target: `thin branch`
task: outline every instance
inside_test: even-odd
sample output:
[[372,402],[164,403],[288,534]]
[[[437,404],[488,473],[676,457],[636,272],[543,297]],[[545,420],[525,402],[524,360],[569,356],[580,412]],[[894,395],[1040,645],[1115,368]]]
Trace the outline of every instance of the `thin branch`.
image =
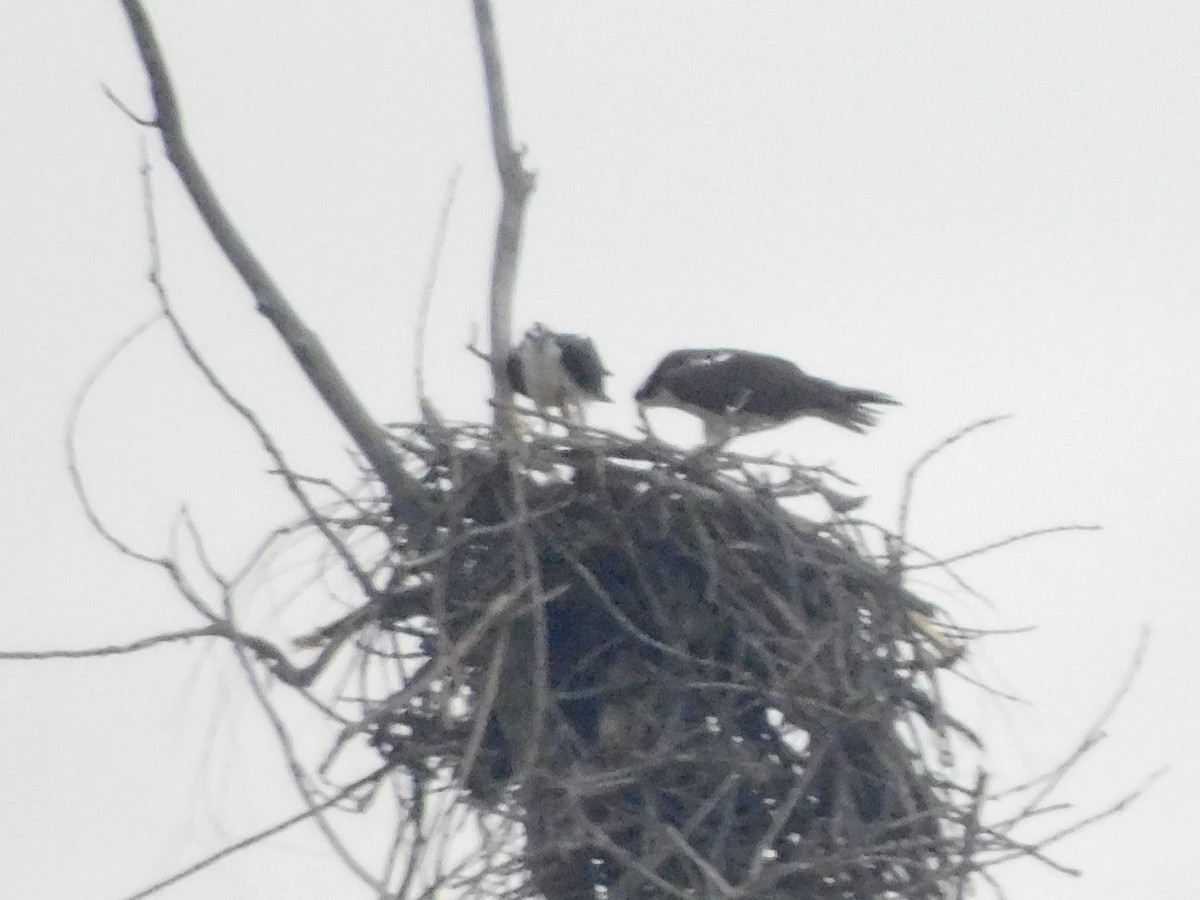
[[82,410],[93,388],[117,357],[152,326],[163,318],[157,313],[144,320],[132,329],[111,348],[87,376],[72,401],[68,413],[64,439],[68,471],[74,491],[89,523],[98,534],[121,554],[142,561],[161,566],[163,560],[137,550],[114,535],[105,524],[92,504],[80,471],[76,441],[76,434]]
[[139,126],[148,127],[155,127],[155,121],[143,118],[134,113],[130,107],[121,100],[107,84],[102,83],[101,88],[106,97],[126,116]]
[[503,434],[512,434],[515,424],[511,409],[512,392],[506,375],[505,366],[511,348],[512,308],[526,202],[535,182],[534,175],[523,167],[522,153],[513,146],[503,73],[491,7],[488,0],[472,0],[487,91],[494,154],[502,189],[502,200],[495,241],[490,298],[490,353],[494,385],[495,426]]
[[0,660],[40,660],[63,659],[87,659],[129,654],[165,644],[186,641],[199,637],[228,636],[225,629],[218,625],[210,625],[204,627],[160,634],[147,637],[125,644],[70,650],[20,651],[0,651]]
[[[1038,779],[1026,786],[1031,787],[1041,781],[1041,786],[1025,804],[1014,820],[1018,822],[1030,814],[1057,786],[1080,759],[1105,737],[1104,727],[1132,688],[1138,673],[1144,664],[1150,633],[1149,626],[1144,625],[1142,629],[1130,664],[1108,702],[1087,730],[1074,751],[1058,766],[1044,777],[1043,781]],[[1019,786],[1004,793],[1011,793],[1022,790],[1025,786]]]
[[904,570],[909,572],[927,568],[940,568],[1005,547],[1031,539],[1064,532],[1092,532],[1102,530],[1102,526],[1073,524],[1071,525],[1053,526],[1032,530],[1009,536],[999,540],[946,557],[934,559],[928,562],[907,565]]
[[671,842],[702,872],[707,880],[721,896],[730,897],[735,895],[735,890],[713,865],[692,847],[673,825],[666,825],[666,833]]
[[309,809],[234,843],[188,867],[134,894],[126,896],[121,900],[143,900],[242,850],[255,845],[304,821],[333,806],[357,790],[374,782],[386,773],[388,767],[384,766],[347,786],[331,797]]
[[425,343],[427,324],[441,256],[447,236],[449,221],[456,194],[458,180],[462,172],[462,165],[456,163],[447,182],[445,197],[435,232],[434,243],[431,251],[425,280],[421,292],[416,329],[414,337],[415,380],[419,407],[426,424],[439,429],[443,427],[441,419],[427,394],[424,377]]
[[150,257],[149,280],[159,302],[161,312],[168,322],[185,354],[224,403],[237,413],[254,433],[264,451],[270,456],[290,493],[336,553],[347,571],[356,581],[366,597],[371,600],[376,594],[369,578],[361,569],[351,553],[312,504],[272,436],[253,411],[233,394],[203,357],[174,311],[164,280],[151,166],[143,145],[142,181],[144,213]]
[[[401,709],[435,680],[460,663],[503,616],[511,605],[523,596],[523,587],[500,594],[488,606],[482,615],[455,644],[452,649],[431,659],[420,668],[403,687],[381,702],[358,722],[344,729],[337,739],[318,770],[323,773],[328,770],[344,745],[356,735],[364,732],[387,716],[390,712]],[[551,602],[565,591],[565,586],[544,597],[545,602]]]
[[[95,658],[128,654],[169,643],[182,642],[201,637],[215,637],[224,639],[250,652],[261,662],[265,664],[280,681],[296,688],[306,688],[324,668],[332,654],[327,646],[312,664],[301,668],[294,666],[283,652],[266,639],[239,631],[231,622],[217,620],[203,627],[150,636],[125,644],[69,650],[23,651],[0,651],[0,660],[35,660]],[[178,570],[168,569],[172,573]]]
[[[1040,851],[1088,827],[1123,811],[1145,794],[1169,769],[1161,768],[1145,778],[1137,787],[1123,795],[1104,809],[1066,826],[1037,842],[1032,848]],[[999,858],[990,863],[994,865],[1024,856],[1030,848],[1017,844],[1017,849],[1010,855]],[[1054,866],[1076,876],[1082,873],[1078,870]]]
[[969,876],[974,862],[976,842],[978,838],[980,827],[980,813],[985,796],[988,777],[986,771],[980,770],[972,794],[962,847],[960,866],[957,873],[957,882],[955,890],[955,900],[966,900]]
[[[944,439],[921,455],[906,472],[896,532],[900,542],[895,552],[902,555],[906,544],[909,513],[916,478],[925,465],[943,451],[977,430],[1010,419],[1011,415],[1000,415],[982,419],[968,425]],[[892,565],[898,568],[902,565],[902,558],[892,559]]]
[[155,111],[154,122],[162,136],[166,153],[213,237],[255,298],[257,310],[270,321],[336,419],[343,425],[390,493],[394,514],[404,522],[420,518],[424,507],[423,492],[419,483],[409,475],[389,445],[386,431],[371,417],[317,337],[300,318],[231,221],[188,144],[178,103],[155,32],[140,0],[121,0],[149,80]]
[[[373,888],[378,889],[380,885],[352,855],[323,813],[332,803],[327,802],[317,803],[308,785],[306,772],[300,762],[287,726],[268,698],[266,692],[256,676],[245,648],[238,647],[237,658],[252,692],[271,725],[276,736],[296,788],[310,815],[333,851],[351,872]],[[374,778],[382,778],[390,767],[390,763],[375,771]],[[344,791],[334,798],[335,802],[348,794]],[[232,608],[227,605],[227,613],[232,619]]]

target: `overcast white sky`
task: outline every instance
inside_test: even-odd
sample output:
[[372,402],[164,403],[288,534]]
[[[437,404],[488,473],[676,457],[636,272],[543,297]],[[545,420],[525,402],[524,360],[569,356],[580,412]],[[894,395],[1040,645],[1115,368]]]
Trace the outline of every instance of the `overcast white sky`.
[[[957,711],[993,741],[996,785],[1021,782],[1065,754],[1118,682],[1144,622],[1153,627],[1148,663],[1104,742],[1059,796],[1093,812],[1166,763],[1171,772],[1131,811],[1062,844],[1056,857],[1086,872],[1076,881],[1027,863],[998,872],[1012,898],[1192,898],[1198,778],[1196,539],[1200,306],[1200,10],[1187,0],[894,3],[504,2],[496,9],[516,132],[538,172],[518,286],[517,318],[593,334],[615,374],[602,424],[633,427],[632,389],[668,348],[724,344],[784,354],[814,373],[886,391],[903,400],[866,439],[819,423],[796,424],[743,444],[835,464],[874,496],[867,512],[891,523],[903,470],[930,444],[975,418],[1009,412],[1017,418],[972,437],[929,470],[912,515],[915,539],[946,555],[1028,528],[1094,521],[1106,529],[1003,550],[961,570],[995,606],[938,588],[934,596],[963,624],[1037,631],[987,640],[974,650],[973,673],[1030,701],[1023,707],[962,690]],[[483,323],[497,195],[468,2],[150,2],[197,152],[238,223],[378,417],[413,417],[410,332],[445,180],[455,162],[465,167],[429,330],[429,387],[447,416],[484,416],[485,370],[463,350],[472,322]],[[115,340],[150,311],[135,128],[101,96],[101,82],[146,111],[144,83],[118,3],[45,1],[12,5],[0,36],[0,379],[4,579],[0,580],[0,649],[98,646],[195,623],[160,577],[118,557],[90,531],[68,485],[62,436],[72,393]],[[103,662],[0,663],[0,894],[15,898],[118,898],[297,807],[276,749],[221,649],[192,647]],[[99,387],[81,422],[80,453],[97,504],[123,538],[161,552],[176,508],[187,502],[221,562],[233,563],[259,530],[290,515],[253,440],[213,398],[161,328],[133,347]],[[178,308],[217,367],[271,425],[300,469],[338,469],[346,444],[200,228],[155,146],[166,272]],[[316,838],[301,830],[234,859],[163,895],[175,899],[367,896]],[[663,412],[666,432],[691,441],[699,429]]]

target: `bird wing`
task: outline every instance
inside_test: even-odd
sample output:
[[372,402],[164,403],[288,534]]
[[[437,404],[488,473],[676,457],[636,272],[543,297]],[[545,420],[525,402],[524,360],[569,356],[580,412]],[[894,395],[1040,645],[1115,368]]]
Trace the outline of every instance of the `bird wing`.
[[561,352],[561,364],[572,379],[583,391],[605,401],[609,400],[604,390],[604,379],[608,372],[602,364],[594,343],[590,338],[573,334],[559,334],[558,341]]
[[875,412],[863,408],[863,404],[897,404],[892,397],[878,392],[845,387],[835,382],[809,375],[789,360],[765,354],[733,351],[695,351],[663,376],[663,385],[681,401],[720,414],[730,411],[781,421],[804,415],[816,416],[857,431],[875,421]]
[[506,372],[510,385],[515,393],[527,394],[524,374],[524,368],[518,350],[515,349],[510,352],[506,361]]
[[[787,360],[763,354],[753,354],[717,350],[696,352],[691,357],[680,357],[680,363],[662,377],[663,385],[681,401],[719,414],[731,409],[778,418],[790,417],[798,399],[808,402],[809,398],[805,383],[809,377]],[[797,387],[804,396],[796,397]]]

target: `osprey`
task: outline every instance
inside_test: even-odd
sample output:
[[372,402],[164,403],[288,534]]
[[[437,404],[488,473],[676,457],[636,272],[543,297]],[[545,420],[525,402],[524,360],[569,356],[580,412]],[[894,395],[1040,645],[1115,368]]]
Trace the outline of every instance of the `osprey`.
[[535,323],[525,334],[522,340],[510,353],[506,362],[507,375],[513,391],[529,396],[541,414],[552,407],[558,409],[565,420],[583,423],[583,408],[586,403],[594,401],[612,402],[603,389],[605,376],[611,373],[603,366],[593,341],[583,335],[553,332],[539,323]]
[[703,420],[707,444],[719,447],[737,434],[764,430],[807,415],[862,433],[875,422],[877,412],[867,406],[899,402],[881,392],[847,387],[809,375],[788,360],[766,354],[729,349],[684,349],[667,354],[635,394],[635,399],[642,406],[665,406],[681,409]]

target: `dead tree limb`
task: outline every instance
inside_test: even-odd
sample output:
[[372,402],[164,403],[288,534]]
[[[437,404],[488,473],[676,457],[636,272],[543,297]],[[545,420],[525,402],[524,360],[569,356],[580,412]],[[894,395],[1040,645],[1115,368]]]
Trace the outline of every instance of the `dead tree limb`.
[[442,253],[448,233],[450,217],[456,194],[458,180],[462,172],[462,165],[456,163],[447,181],[445,196],[435,231],[434,241],[430,253],[426,275],[421,291],[416,328],[414,332],[414,379],[416,387],[418,405],[423,420],[430,428],[443,429],[445,424],[427,392],[424,371],[426,332]]
[[534,175],[524,167],[522,150],[514,149],[512,137],[503,74],[490,4],[487,0],[474,0],[473,6],[487,91],[493,147],[502,190],[501,207],[496,234],[490,296],[490,359],[494,383],[495,425],[502,433],[510,433],[512,426],[511,404],[512,394],[505,370],[506,361],[511,347],[512,307],[526,201],[535,184]]
[[917,477],[927,463],[943,451],[975,431],[1009,419],[1011,415],[998,415],[981,419],[966,426],[944,439],[921,455],[905,474],[902,496],[899,508],[898,522],[895,531],[898,541],[890,549],[890,558],[889,564],[895,571],[904,567],[905,544],[907,540],[911,501]]
[[338,803],[363,788],[372,786],[386,775],[386,766],[378,769],[350,784],[314,806],[245,838],[231,844],[193,864],[150,886],[121,900],[143,900],[242,850],[257,845],[265,840],[313,817],[322,811],[333,807]]
[[155,112],[151,123],[161,134],[165,151],[215,241],[255,298],[257,310],[271,322],[323,400],[357,445],[390,494],[395,516],[402,521],[413,521],[421,516],[424,506],[421,487],[406,471],[388,443],[386,431],[374,420],[353,391],[315,333],[301,319],[232,222],[188,144],[177,99],[154,29],[140,0],[121,0],[148,78]]

